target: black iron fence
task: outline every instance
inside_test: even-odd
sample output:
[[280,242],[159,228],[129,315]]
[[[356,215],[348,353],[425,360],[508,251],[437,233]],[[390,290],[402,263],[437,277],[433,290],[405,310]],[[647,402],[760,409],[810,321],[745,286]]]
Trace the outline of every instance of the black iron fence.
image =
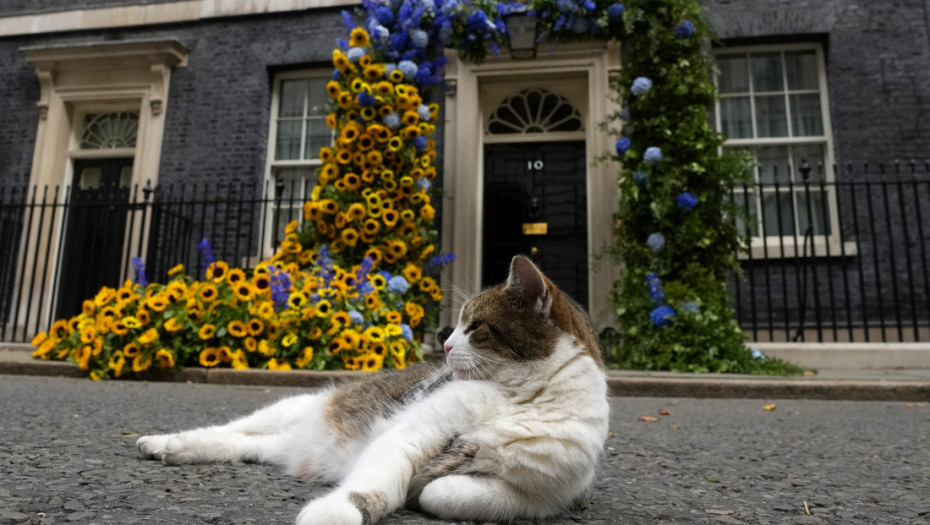
[[[753,341],[872,342],[930,341],[930,165],[900,162],[890,166],[866,165],[792,170],[785,166],[760,166],[756,184],[736,188],[731,197],[751,212],[751,219],[737,225],[753,239],[742,259],[743,277],[732,277],[729,286],[738,320]],[[278,246],[286,224],[302,215],[302,203],[309,198],[310,184],[297,179],[275,185],[232,182],[164,185],[156,188],[81,187],[0,187],[0,341],[20,342],[47,328],[53,320],[79,313],[82,300],[93,297],[102,285],[115,286],[132,276],[131,256],[145,260],[148,280],[165,282],[169,268],[182,262],[191,275],[203,275],[200,241],[208,238],[216,258],[249,269]]]
[[759,166],[756,184],[735,189],[733,199],[751,212],[752,220],[737,225],[752,236],[751,246],[743,258],[743,276],[731,278],[730,290],[738,320],[753,341],[765,342],[913,342],[930,340],[930,253],[930,164],[896,163],[889,165],[848,165],[829,168],[801,166],[794,174],[789,166]]
[[170,268],[181,262],[191,275],[204,275],[200,242],[207,238],[214,256],[247,270],[269,255],[280,242],[286,224],[302,216],[302,205],[309,197],[306,181],[294,180],[273,185],[249,183],[175,184],[156,187],[0,187],[0,341],[25,342],[56,319],[79,314],[83,300],[94,297],[101,286],[116,286],[133,276],[131,257],[144,259],[148,281],[166,282]]

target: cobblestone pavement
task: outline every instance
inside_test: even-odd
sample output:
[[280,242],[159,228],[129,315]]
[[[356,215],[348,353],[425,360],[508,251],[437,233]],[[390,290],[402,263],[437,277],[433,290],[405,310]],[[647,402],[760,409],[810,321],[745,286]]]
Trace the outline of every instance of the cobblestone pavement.
[[[587,503],[548,523],[587,524],[715,523],[866,524],[930,523],[930,404],[881,402],[776,401],[775,411],[763,411],[762,406],[773,401],[741,400],[618,398],[612,400],[612,432],[603,468]],[[292,389],[125,382],[96,383],[76,379],[0,376],[0,523],[213,524],[290,524],[305,501],[327,488],[284,476],[272,467],[260,465],[190,465],[171,467],[139,459],[134,446],[136,436],[222,422],[291,393]],[[384,521],[389,525],[446,523],[404,510]],[[657,422],[639,421],[640,415],[659,418]]]

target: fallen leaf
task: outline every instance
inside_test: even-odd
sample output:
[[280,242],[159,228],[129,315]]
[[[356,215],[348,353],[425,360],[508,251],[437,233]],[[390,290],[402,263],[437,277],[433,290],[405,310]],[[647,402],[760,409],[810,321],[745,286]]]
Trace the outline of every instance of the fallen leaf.
[[614,435],[614,434],[611,430],[608,434],[608,437],[613,437]]
[[902,370],[905,368],[902,366],[897,366],[893,368],[896,370]]
[[671,412],[667,410],[663,409],[661,409],[657,411],[660,415],[667,416],[671,415]]
[[807,515],[811,515],[811,513],[807,502],[805,500],[804,503],[804,507]]
[[706,475],[704,476],[707,481],[713,483],[717,483],[721,482],[716,478],[708,475]]
[[926,406],[926,403],[917,403],[917,406],[922,408]]
[[122,437],[127,438],[139,437],[139,435],[138,433],[130,432],[124,432],[122,435]]
[[672,429],[677,430],[679,429],[679,426],[678,425],[674,425],[673,424]]
[[815,376],[818,374],[816,373],[818,372],[809,370],[804,372],[804,376],[810,377]]
[[906,403],[908,404],[905,404],[905,408],[912,408],[913,406],[914,405],[910,403]]
[[731,487],[725,487],[725,490],[730,491],[734,491],[735,489]]
[[720,515],[726,515],[733,514],[733,510],[721,509],[705,509],[705,512],[709,514]]
[[653,417],[649,416],[640,416],[637,418],[641,421],[650,422],[657,422],[658,418]]
[[766,411],[772,411],[776,409],[776,404],[770,404],[762,407],[763,410]]

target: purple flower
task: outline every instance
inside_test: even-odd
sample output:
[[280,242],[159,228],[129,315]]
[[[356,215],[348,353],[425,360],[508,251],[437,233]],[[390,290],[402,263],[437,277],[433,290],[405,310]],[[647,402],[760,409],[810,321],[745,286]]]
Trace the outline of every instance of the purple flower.
[[146,278],[146,268],[142,259],[136,257],[132,257],[131,262],[134,273],[134,279],[135,283],[143,288],[147,286],[148,282]]
[[625,9],[624,4],[618,2],[614,2],[608,6],[607,14],[610,20],[616,20],[620,18]]
[[689,20],[685,20],[677,25],[674,30],[675,37],[683,38],[687,38],[691,37],[694,33],[694,27],[693,23]]
[[617,154],[623,156],[629,149],[631,145],[631,140],[627,137],[623,137],[616,141],[615,145]]
[[645,152],[644,157],[644,161],[648,163],[653,163],[663,160],[663,155],[661,149],[657,147],[648,147]]
[[200,243],[199,247],[201,255],[201,260],[204,267],[205,268],[209,267],[215,260],[210,243],[205,237]]
[[290,289],[292,284],[289,275],[286,271],[280,270],[271,275],[270,284],[272,300],[274,301],[275,310],[279,311],[285,308],[290,295]]
[[641,96],[649,92],[653,85],[651,79],[644,77],[637,77],[634,81],[631,88],[631,93],[635,96]]
[[388,289],[393,292],[402,295],[408,290],[409,284],[407,280],[402,276],[393,276],[388,282]]
[[663,233],[656,232],[649,235],[646,242],[647,246],[654,252],[660,252],[664,247],[666,242]]
[[651,299],[656,303],[660,303],[664,301],[665,296],[660,284],[660,279],[656,273],[650,273],[646,275],[647,285],[648,286]]
[[676,316],[676,312],[669,306],[665,305],[661,305],[652,310],[650,314],[650,321],[657,327],[662,328],[671,324],[673,320]]
[[696,196],[689,192],[683,192],[677,196],[676,201],[676,206],[686,211],[690,211],[696,207],[698,203],[698,200]]

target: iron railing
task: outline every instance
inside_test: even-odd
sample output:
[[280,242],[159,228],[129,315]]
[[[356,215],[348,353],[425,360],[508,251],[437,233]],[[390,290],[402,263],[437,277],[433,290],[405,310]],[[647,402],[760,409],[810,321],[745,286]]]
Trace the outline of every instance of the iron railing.
[[748,226],[740,222],[740,228],[753,234],[752,245],[742,258],[743,276],[730,279],[730,290],[738,320],[753,341],[762,342],[914,342],[930,340],[930,238],[930,165],[897,162],[889,166],[869,164],[811,168],[805,164],[794,174],[788,166],[760,167],[756,184],[738,187],[732,197],[754,215]]
[[267,184],[228,182],[196,184],[175,184],[129,188],[0,187],[0,342],[27,342],[37,332],[45,330],[55,319],[73,316],[80,311],[82,300],[94,297],[101,286],[115,286],[132,277],[131,257],[144,259],[148,281],[166,282],[168,269],[182,262],[190,275],[203,276],[204,270],[199,246],[202,239],[209,239],[215,257],[249,270],[263,258],[271,255],[282,238],[285,224],[302,216],[302,203],[310,197],[303,181],[292,180],[287,183]]

